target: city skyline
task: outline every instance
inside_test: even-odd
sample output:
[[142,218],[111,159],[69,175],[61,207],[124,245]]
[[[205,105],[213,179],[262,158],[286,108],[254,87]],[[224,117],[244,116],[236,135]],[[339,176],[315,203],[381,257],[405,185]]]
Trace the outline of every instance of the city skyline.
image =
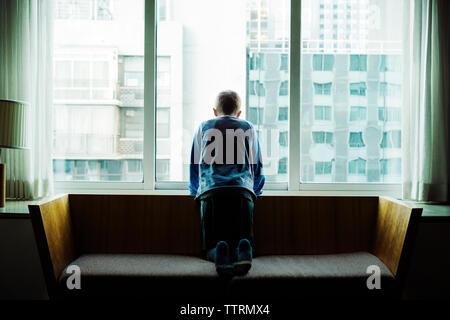
[[[286,182],[288,165],[289,63],[289,16],[288,1],[248,1],[244,7],[241,1],[232,1],[224,8],[231,12],[242,12],[230,28],[213,28],[205,34],[202,27],[212,20],[206,10],[212,10],[214,3],[202,8],[205,21],[200,22],[190,18],[186,7],[195,12],[206,1],[195,1],[191,6],[183,6],[183,1],[160,1],[158,26],[157,95],[157,113],[156,176],[159,181],[187,181],[190,145],[193,133],[200,121],[208,119],[206,105],[211,111],[214,94],[232,84],[242,96],[245,106],[244,117],[254,123],[260,135],[265,165],[264,170],[269,182]],[[401,100],[391,98],[401,90],[401,70],[391,71],[393,59],[401,60],[401,44],[392,34],[387,41],[380,40],[382,32],[372,33],[366,24],[359,24],[362,13],[366,21],[372,16],[380,18],[386,13],[376,11],[376,3],[384,1],[347,1],[327,0],[314,2],[303,1],[302,14],[323,23],[310,23],[311,28],[302,26],[302,68],[301,145],[302,180],[308,182],[396,182],[398,174],[398,160],[401,149],[398,145],[401,118],[395,108],[401,108]],[[108,105],[98,99],[99,89],[90,89],[90,95],[95,101],[92,110],[79,112],[95,114],[106,108],[104,130],[111,140],[99,144],[112,146],[103,152],[77,152],[77,161],[124,161],[118,173],[111,175],[121,181],[133,176],[132,181],[142,181],[142,152],[143,110],[143,44],[144,18],[138,9],[120,8],[121,1],[88,2],[94,5],[111,4],[109,8],[90,12],[90,19],[78,20],[78,27],[73,29],[73,19],[61,14],[59,22],[62,30],[72,30],[79,38],[81,26],[89,25],[91,29],[107,21],[133,21],[127,30],[137,30],[141,40],[130,46],[130,39],[118,25],[113,29],[119,33],[102,34],[103,26],[99,26],[99,36],[108,45],[115,41],[122,41],[108,49],[98,47],[99,39],[91,33],[84,49],[88,56],[105,49],[110,56],[108,67],[91,61],[91,72],[108,69],[113,82],[103,94],[117,97],[117,101]],[[55,156],[60,166],[70,160],[69,148],[63,146]],[[209,67],[215,63],[223,78],[204,79]],[[56,106],[76,110],[80,101],[72,98]],[[65,49],[74,51],[73,37],[65,36]],[[226,62],[220,53],[232,45],[236,48],[227,51]],[[97,177],[101,181],[102,163],[97,163]],[[55,140],[70,140],[62,134],[56,133]],[[58,176],[69,181],[74,175],[70,173]],[[99,137],[99,132],[92,132],[92,140]],[[89,171],[89,163],[84,163],[84,172]],[[229,32],[239,37],[228,37]],[[57,50],[56,56],[65,54]]]

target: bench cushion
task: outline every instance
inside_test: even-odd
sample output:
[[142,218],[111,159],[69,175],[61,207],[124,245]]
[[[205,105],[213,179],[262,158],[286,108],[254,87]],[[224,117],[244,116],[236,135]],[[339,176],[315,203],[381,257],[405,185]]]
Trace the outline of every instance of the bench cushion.
[[66,295],[97,296],[147,296],[172,297],[177,296],[200,297],[217,297],[229,295],[247,297],[278,298],[284,296],[289,297],[323,295],[342,295],[344,291],[356,295],[368,292],[366,281],[369,276],[366,272],[368,266],[375,265],[380,266],[382,291],[385,292],[393,280],[393,275],[389,270],[377,257],[365,252],[358,253],[327,255],[265,256],[255,258],[248,276],[234,277],[230,282],[217,277],[214,264],[197,257],[176,255],[132,254],[91,254],[83,255],[70,264],[80,267],[81,274],[81,290],[67,290],[66,281],[70,274],[66,273],[67,267],[62,273],[60,279],[60,288]]
[[[256,259],[249,274],[245,276],[233,278],[232,294],[236,296],[275,297],[308,297],[331,296],[341,297],[352,296],[363,297],[370,296],[391,297],[394,289],[394,277],[390,270],[375,256],[366,252],[357,252],[357,253],[323,255],[300,255],[264,256]],[[367,280],[370,275],[367,271],[367,267],[374,265],[380,267],[380,278],[381,290],[368,290],[367,285]]]

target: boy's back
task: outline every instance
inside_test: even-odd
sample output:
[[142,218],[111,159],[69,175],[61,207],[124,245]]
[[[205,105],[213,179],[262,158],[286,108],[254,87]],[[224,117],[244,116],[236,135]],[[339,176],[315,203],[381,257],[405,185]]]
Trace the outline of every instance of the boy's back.
[[225,115],[203,122],[199,127],[195,135],[191,155],[191,174],[190,193],[198,196],[208,191],[216,188],[235,187],[239,187],[247,189],[255,195],[261,194],[261,190],[264,183],[264,177],[261,173],[262,165],[260,149],[256,131],[251,123],[233,116],[228,115]]
[[238,119],[241,113],[239,96],[234,91],[224,91],[218,95],[214,112],[216,118],[201,123],[194,137],[191,154],[190,173],[190,194],[195,195],[200,207],[202,234],[202,246],[207,258],[215,263],[219,274],[228,276],[247,273],[251,266],[253,239],[253,202],[257,195],[261,194],[265,179],[262,173],[262,164],[261,153],[256,131],[250,122]]

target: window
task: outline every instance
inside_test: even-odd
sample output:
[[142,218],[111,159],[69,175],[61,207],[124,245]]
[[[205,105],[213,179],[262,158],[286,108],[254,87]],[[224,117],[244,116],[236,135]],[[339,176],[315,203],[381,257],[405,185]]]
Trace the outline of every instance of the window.
[[350,112],[350,121],[365,121],[367,120],[367,116],[366,111],[367,113],[367,108],[362,106],[352,106]]
[[288,64],[289,66],[288,55],[286,54],[281,54],[281,59],[280,70],[287,71],[288,71]]
[[253,53],[251,57],[249,62],[250,64],[249,68],[251,69],[249,70],[264,70],[264,54],[262,53]]
[[380,71],[383,72],[398,72],[401,70],[401,66],[402,60],[400,55],[381,55],[380,58]]
[[314,119],[317,121],[331,121],[332,117],[331,112],[331,106],[315,106],[314,109]]
[[[120,7],[125,3],[106,0],[57,0],[56,5],[54,64],[54,98],[53,117],[54,121],[53,150],[55,181],[68,181],[143,182],[142,160],[143,156],[144,103],[144,53],[143,0],[127,1],[125,13],[116,20],[113,14],[113,3]],[[134,30],[127,32],[108,32],[112,29],[117,30]],[[128,165],[129,161],[133,161],[135,170],[128,170],[133,164]],[[112,24],[105,30],[105,20]],[[141,162],[140,168],[136,163]]]
[[288,145],[288,133],[287,131],[283,131],[279,133],[279,142],[280,146],[285,147],[289,146]]
[[56,19],[60,19],[65,20],[69,19],[80,20],[113,20],[113,15],[112,0],[57,0]]
[[364,82],[361,82],[357,83],[350,83],[350,95],[366,96],[366,83]]
[[96,0],[94,6],[96,20],[111,20],[113,19],[112,12],[111,4],[112,0]]
[[391,159],[381,159],[380,162],[380,174],[384,176],[401,176],[401,158],[393,158]]
[[278,174],[286,174],[287,172],[287,158],[285,157],[283,158],[281,158],[278,163]]
[[279,95],[282,96],[288,96],[288,81],[284,81],[282,82],[281,82],[280,86]]
[[315,162],[315,174],[318,175],[328,175],[332,174],[332,162]]
[[[264,161],[264,172],[267,183],[287,183],[288,150],[289,78],[289,4],[288,0],[224,1],[175,0],[166,2],[166,17],[157,21],[157,39],[156,44],[158,55],[156,63],[157,76],[156,83],[157,92],[156,103],[159,109],[167,106],[159,101],[163,98],[161,88],[166,87],[166,100],[170,102],[170,116],[164,116],[168,123],[164,124],[157,119],[163,116],[157,111],[156,131],[158,136],[156,142],[156,185],[164,185],[174,182],[187,182],[189,177],[189,166],[192,138],[196,129],[201,122],[214,117],[212,110],[215,97],[221,90],[230,89],[235,91],[240,95],[242,102],[242,112],[241,117],[251,122],[262,133],[259,137]],[[162,140],[161,135],[163,131],[171,134]],[[159,159],[170,159],[170,163],[157,161]],[[159,74],[164,68],[166,75]],[[165,166],[160,171],[159,165]],[[166,57],[166,62],[160,59]],[[169,133],[165,128],[170,127]]]
[[250,81],[250,86],[249,91],[250,89],[250,95],[253,95],[263,97],[266,95],[264,85],[262,82],[258,81]]
[[264,123],[264,110],[263,108],[255,107],[250,107],[248,110],[248,115],[247,120],[254,124],[260,124]]
[[348,173],[351,175],[366,175],[366,160],[361,158],[359,158],[349,162],[348,167]]
[[379,93],[381,97],[399,97],[401,94],[401,86],[397,84],[393,84],[385,82],[380,82],[380,91]]
[[350,55],[350,71],[367,71],[367,55]]
[[288,119],[289,108],[287,107],[279,107],[278,116],[278,120],[281,121],[287,121]]
[[333,137],[333,133],[329,132],[314,132],[312,133],[313,137],[313,142],[317,144],[332,144]]
[[400,108],[386,107],[381,107],[379,108],[378,109],[378,120],[384,122],[400,122],[401,120],[401,110]]
[[314,83],[315,93],[317,95],[331,95],[331,89],[332,83],[327,83],[323,84],[319,83]]
[[387,148],[401,148],[401,131],[399,130],[392,130],[394,131],[383,132],[383,136],[382,141],[380,144],[380,148],[384,149]]
[[[189,175],[190,149],[194,132],[201,122],[212,117],[215,94],[228,88],[237,91],[242,99],[242,117],[254,124],[260,138],[267,188],[308,190],[308,183],[399,183],[401,174],[401,134],[403,107],[402,95],[405,64],[404,53],[409,1],[369,0],[323,0],[319,1],[257,0],[206,1],[194,0],[56,0],[54,67],[54,151],[53,158],[55,179],[59,185],[84,186],[78,182],[105,182],[90,184],[101,187],[138,189],[185,188]],[[148,8],[155,4],[156,20],[154,24]],[[152,69],[143,67],[155,64],[155,74],[145,74]],[[291,10],[301,4],[302,17],[297,17],[299,10]],[[148,41],[150,36],[156,31],[156,42]],[[300,24],[290,24],[291,14]],[[299,45],[291,47],[290,38]],[[300,71],[300,82],[296,77]]]
[[170,108],[158,108],[157,111],[157,118],[156,116],[157,122],[157,138],[169,138],[170,136]]
[[350,132],[349,139],[349,146],[353,148],[358,148],[365,147],[365,144],[363,140],[362,132]]
[[332,55],[320,55],[316,54],[314,55],[313,56],[313,70],[316,71],[332,71],[334,66],[334,56]]

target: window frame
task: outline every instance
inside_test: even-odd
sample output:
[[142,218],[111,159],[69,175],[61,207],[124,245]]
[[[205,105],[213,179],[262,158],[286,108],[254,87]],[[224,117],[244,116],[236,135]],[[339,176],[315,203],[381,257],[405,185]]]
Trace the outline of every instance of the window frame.
[[[300,173],[301,137],[301,58],[302,50],[301,27],[301,8],[302,0],[290,0],[290,38],[288,63],[289,79],[288,140],[288,147],[289,151],[287,160],[288,183],[266,183],[263,194],[270,195],[387,195],[395,197],[401,197],[402,183],[326,183],[302,182]],[[156,175],[156,69],[157,52],[156,48],[157,12],[157,0],[145,0],[144,78],[144,127],[143,182],[109,182],[55,181],[55,192],[62,192],[125,194],[188,194],[188,181],[159,182],[155,181]]]

